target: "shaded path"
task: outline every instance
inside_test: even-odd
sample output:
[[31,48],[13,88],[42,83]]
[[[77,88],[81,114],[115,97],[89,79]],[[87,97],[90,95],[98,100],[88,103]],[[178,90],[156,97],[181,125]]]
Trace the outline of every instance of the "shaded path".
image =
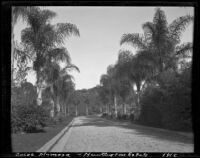
[[51,152],[63,152],[61,151],[68,152],[193,152],[193,146],[192,139],[178,134],[176,132],[162,131],[155,129],[150,128],[143,126],[134,125],[130,125],[126,123],[119,123],[110,121],[100,118],[96,116],[83,116],[75,118],[74,122],[72,126],[69,130],[56,145],[52,148]]

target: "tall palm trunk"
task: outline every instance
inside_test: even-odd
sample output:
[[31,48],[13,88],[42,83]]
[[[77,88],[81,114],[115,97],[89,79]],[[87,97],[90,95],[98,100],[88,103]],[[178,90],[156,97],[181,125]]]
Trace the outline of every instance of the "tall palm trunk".
[[140,97],[141,89],[140,88],[140,84],[138,84],[140,83],[136,84],[137,88],[136,101],[136,111],[134,119],[135,117],[135,120],[138,120],[141,114],[141,110]]
[[111,117],[111,104],[109,104],[108,109],[109,114]]
[[55,109],[56,99],[54,93],[53,87],[52,84],[50,88],[52,101],[51,112],[51,117],[53,118],[55,115]]
[[67,115],[66,110],[66,106],[67,105],[63,106],[63,110],[65,118]]
[[55,107],[53,99],[51,99],[51,106],[50,115],[53,119],[54,115],[55,111],[54,113],[54,107]]
[[118,117],[117,104],[117,98],[115,94],[114,98],[114,102],[115,114],[116,119]]
[[124,104],[124,113],[126,116],[127,112],[127,104]]
[[39,86],[37,86],[37,104],[39,107],[42,103],[42,88]]
[[56,110],[59,115],[61,111],[60,101],[59,103],[59,97],[56,97]]
[[123,115],[126,115],[126,104],[123,103],[122,106],[123,104]]
[[100,113],[103,113],[103,107],[100,107]]
[[60,105],[61,107],[61,113],[64,114],[65,117],[65,111],[62,101]]
[[109,114],[108,107],[108,103],[106,106],[106,114]]
[[[36,71],[36,76],[37,82],[36,80],[37,94],[37,104],[39,107],[42,103],[42,89],[41,84],[39,79],[40,79],[39,75],[40,75],[39,71]],[[53,92],[52,88],[51,90],[51,94]]]
[[78,115],[78,106],[76,104],[76,118]]
[[86,103],[86,115],[88,115],[88,107]]
[[71,115],[70,114],[70,110],[69,112],[70,109],[68,104],[67,109],[67,116]]

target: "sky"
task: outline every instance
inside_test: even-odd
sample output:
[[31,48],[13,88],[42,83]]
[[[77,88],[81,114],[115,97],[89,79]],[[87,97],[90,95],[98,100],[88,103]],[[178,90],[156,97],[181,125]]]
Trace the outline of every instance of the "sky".
[[[152,22],[154,15],[155,11],[155,7],[82,7],[73,7],[65,6],[63,7],[45,7],[45,8],[55,12],[58,15],[52,20],[52,24],[59,23],[64,23],[66,22],[74,24],[77,26],[80,32],[80,37],[73,36],[66,39],[64,46],[69,52],[72,59],[72,63],[79,67],[81,73],[75,72],[70,73],[74,76],[76,85],[76,89],[88,89],[98,85],[101,75],[106,73],[108,65],[116,63],[119,51],[120,50],[131,50],[134,54],[136,50],[132,47],[128,45],[124,45],[120,46],[120,39],[124,33],[143,33],[142,24],[148,21]],[[189,14],[194,15],[194,7],[161,7],[161,9],[165,11],[168,23],[169,24],[178,17]],[[182,42],[192,42],[193,38],[193,24],[190,24],[186,30],[183,34],[181,38]],[[19,20],[14,29],[15,39],[20,43],[21,30],[26,27],[26,23],[21,20]],[[34,71],[31,71],[27,77],[27,81],[34,84],[36,80]]]

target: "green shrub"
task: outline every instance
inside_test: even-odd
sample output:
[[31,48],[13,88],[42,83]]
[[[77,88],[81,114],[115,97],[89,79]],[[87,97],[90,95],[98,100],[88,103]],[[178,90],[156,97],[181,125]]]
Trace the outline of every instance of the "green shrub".
[[101,117],[105,117],[109,115],[107,113],[103,113]]
[[26,132],[33,132],[46,126],[49,115],[49,110],[44,105],[38,106],[37,107],[36,100],[37,94],[36,87],[31,84],[32,83],[26,82],[21,85],[21,87],[12,87],[11,100],[11,122],[12,132],[17,132],[21,131]]
[[64,121],[65,117],[64,114],[60,113],[58,115],[57,113],[54,119],[56,123],[60,123]]
[[141,115],[140,116],[138,120],[137,119],[137,123],[139,123],[145,125],[156,127],[161,127],[163,126],[162,121],[162,115],[160,111],[155,106],[148,104],[150,105],[146,105],[142,107]]
[[182,73],[178,74],[169,71],[164,73],[165,74],[162,80],[162,84],[159,86],[154,85],[150,85],[147,87],[142,95],[141,100],[142,109],[141,111],[141,115],[138,121],[137,122],[141,124],[149,125],[150,126],[161,127],[174,130],[187,131],[192,131],[191,110],[191,71],[188,67],[188,69],[185,69]]
[[134,114],[132,112],[129,117],[129,118],[133,123],[135,116],[134,118]]
[[35,132],[40,129],[41,129],[47,125],[47,121],[49,117],[48,113],[47,112],[44,108],[35,104],[32,104],[28,105],[20,105],[13,107],[11,114],[11,122],[12,132],[16,132],[21,131],[29,133],[31,132]]
[[123,114],[121,117],[122,120],[127,120],[128,119],[128,115]]

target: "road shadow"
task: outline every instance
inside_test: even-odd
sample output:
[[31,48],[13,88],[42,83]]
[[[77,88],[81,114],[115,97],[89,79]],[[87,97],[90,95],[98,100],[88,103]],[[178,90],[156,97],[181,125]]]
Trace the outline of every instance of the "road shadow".
[[107,120],[107,119],[95,116],[83,116],[78,119],[80,119],[80,123],[72,125],[74,127],[87,126],[106,127],[112,127],[110,126],[122,128],[128,129],[130,130],[125,133],[132,134],[137,134],[141,136],[145,136],[160,140],[164,140],[169,141],[180,143],[193,144],[193,138],[183,135],[182,135],[177,132],[165,130],[162,130],[150,127],[133,124],[126,122],[122,122]]

